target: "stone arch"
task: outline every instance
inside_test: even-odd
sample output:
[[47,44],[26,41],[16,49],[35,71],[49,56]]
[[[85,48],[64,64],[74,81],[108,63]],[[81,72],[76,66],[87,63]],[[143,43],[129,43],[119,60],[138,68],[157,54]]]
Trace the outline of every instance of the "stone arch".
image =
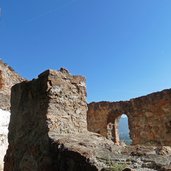
[[114,141],[115,144],[119,144],[119,140],[118,129],[118,122],[121,115],[121,114],[122,113],[117,110],[112,110],[114,111],[110,111],[108,115],[107,122],[107,138],[113,141]]
[[[128,122],[130,131],[130,136],[133,145],[140,144],[151,144],[156,145],[160,144],[165,145],[171,145],[171,130],[170,132],[171,124],[171,89],[167,89],[160,92],[156,92],[148,95],[132,99],[128,101],[110,102],[104,102],[90,103],[88,106],[89,110],[88,111],[88,130],[93,132],[97,128],[103,131],[103,135],[100,131],[101,135],[106,137],[112,140],[116,143],[119,143],[119,139],[117,137],[117,117],[123,114],[127,114],[128,118]],[[101,124],[96,124],[99,120]],[[93,117],[96,120],[92,120]]]
[[129,134],[129,136],[131,140],[131,135],[130,122],[129,115],[125,112],[124,112],[117,110],[112,110],[114,111],[110,111],[108,114],[107,123],[107,138],[113,141],[114,141],[115,144],[120,144],[119,129],[119,122],[121,118],[121,117],[124,113],[128,118],[128,122]]

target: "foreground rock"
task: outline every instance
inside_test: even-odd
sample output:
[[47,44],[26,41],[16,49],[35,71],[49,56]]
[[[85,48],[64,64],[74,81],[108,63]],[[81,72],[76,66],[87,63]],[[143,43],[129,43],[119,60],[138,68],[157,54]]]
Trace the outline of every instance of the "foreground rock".
[[[98,134],[87,132],[86,134],[68,135],[56,135],[54,132],[51,136],[54,142],[52,147],[52,151],[57,151],[56,155],[53,156],[61,160],[55,165],[59,165],[58,169],[63,169],[62,171],[66,170],[66,171],[71,169],[72,166],[73,170],[87,170],[110,171],[122,169],[128,168],[135,171],[160,171],[164,170],[170,171],[165,168],[170,168],[171,156],[171,147],[161,146],[139,146],[141,145],[133,146],[121,146],[115,145],[110,141],[103,137]],[[81,163],[85,166],[90,166],[86,168],[79,167],[78,168],[77,163]],[[55,137],[59,138],[55,140]],[[83,163],[84,160],[84,165]]]
[[15,72],[11,67],[6,64],[1,60],[0,61],[0,109],[7,110],[9,111],[10,109],[10,99],[11,91],[11,87],[17,83],[24,81],[24,79]]

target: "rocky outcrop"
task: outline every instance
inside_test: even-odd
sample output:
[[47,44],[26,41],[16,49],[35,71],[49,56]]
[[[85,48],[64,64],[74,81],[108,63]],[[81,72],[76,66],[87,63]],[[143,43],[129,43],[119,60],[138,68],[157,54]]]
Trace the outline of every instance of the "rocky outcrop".
[[160,145],[171,145],[171,89],[167,89],[169,90],[164,90],[160,92],[153,93],[146,96],[141,97],[129,100],[130,101],[110,102],[106,102],[90,103],[88,106],[87,123],[88,121],[88,130],[94,132],[98,133],[112,140],[117,144],[119,144],[118,123],[120,118],[122,114],[126,114],[128,117],[129,127],[130,131],[130,135],[133,144],[140,144],[153,145],[151,144]]
[[11,87],[15,84],[20,82],[24,80],[24,79],[17,74],[11,67],[4,63],[0,59],[0,155],[0,171],[3,170],[3,166],[4,164],[3,159],[7,149],[8,145],[7,135],[8,133],[8,127],[10,116],[10,111],[9,113],[10,107],[10,103]]
[[6,64],[1,60],[0,61],[0,109],[7,110],[9,111],[10,109],[10,101],[11,87],[17,83],[24,81],[24,79],[15,72],[11,67]]

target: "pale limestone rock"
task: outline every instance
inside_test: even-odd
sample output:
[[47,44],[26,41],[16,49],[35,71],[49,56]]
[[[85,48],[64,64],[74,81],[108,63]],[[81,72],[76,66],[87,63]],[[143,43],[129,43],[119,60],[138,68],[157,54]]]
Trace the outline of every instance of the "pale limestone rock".
[[7,138],[8,132],[8,126],[10,118],[10,113],[9,111],[5,111],[1,109],[0,110],[0,171],[4,170],[3,169],[4,163],[3,159],[4,161],[4,157],[6,153],[6,151],[8,147],[8,142]]

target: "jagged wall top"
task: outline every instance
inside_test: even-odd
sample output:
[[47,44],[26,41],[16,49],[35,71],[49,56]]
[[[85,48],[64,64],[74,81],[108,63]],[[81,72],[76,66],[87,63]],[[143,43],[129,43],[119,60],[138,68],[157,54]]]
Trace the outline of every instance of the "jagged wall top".
[[18,75],[13,69],[13,68],[6,64],[1,60],[0,61],[0,108],[5,110],[9,110],[10,106],[10,101],[11,87],[17,83],[21,82],[25,79]]
[[102,135],[114,140],[116,144],[119,143],[118,130],[118,124],[119,118],[122,114],[126,114],[128,117],[130,131],[130,135],[132,139],[133,144],[150,144],[171,145],[171,89],[167,89],[160,92],[151,93],[151,94],[137,98],[132,99],[128,101],[112,102],[102,102],[92,103],[88,105],[89,110],[88,111],[88,117],[87,115],[88,123],[88,130],[99,133]]

